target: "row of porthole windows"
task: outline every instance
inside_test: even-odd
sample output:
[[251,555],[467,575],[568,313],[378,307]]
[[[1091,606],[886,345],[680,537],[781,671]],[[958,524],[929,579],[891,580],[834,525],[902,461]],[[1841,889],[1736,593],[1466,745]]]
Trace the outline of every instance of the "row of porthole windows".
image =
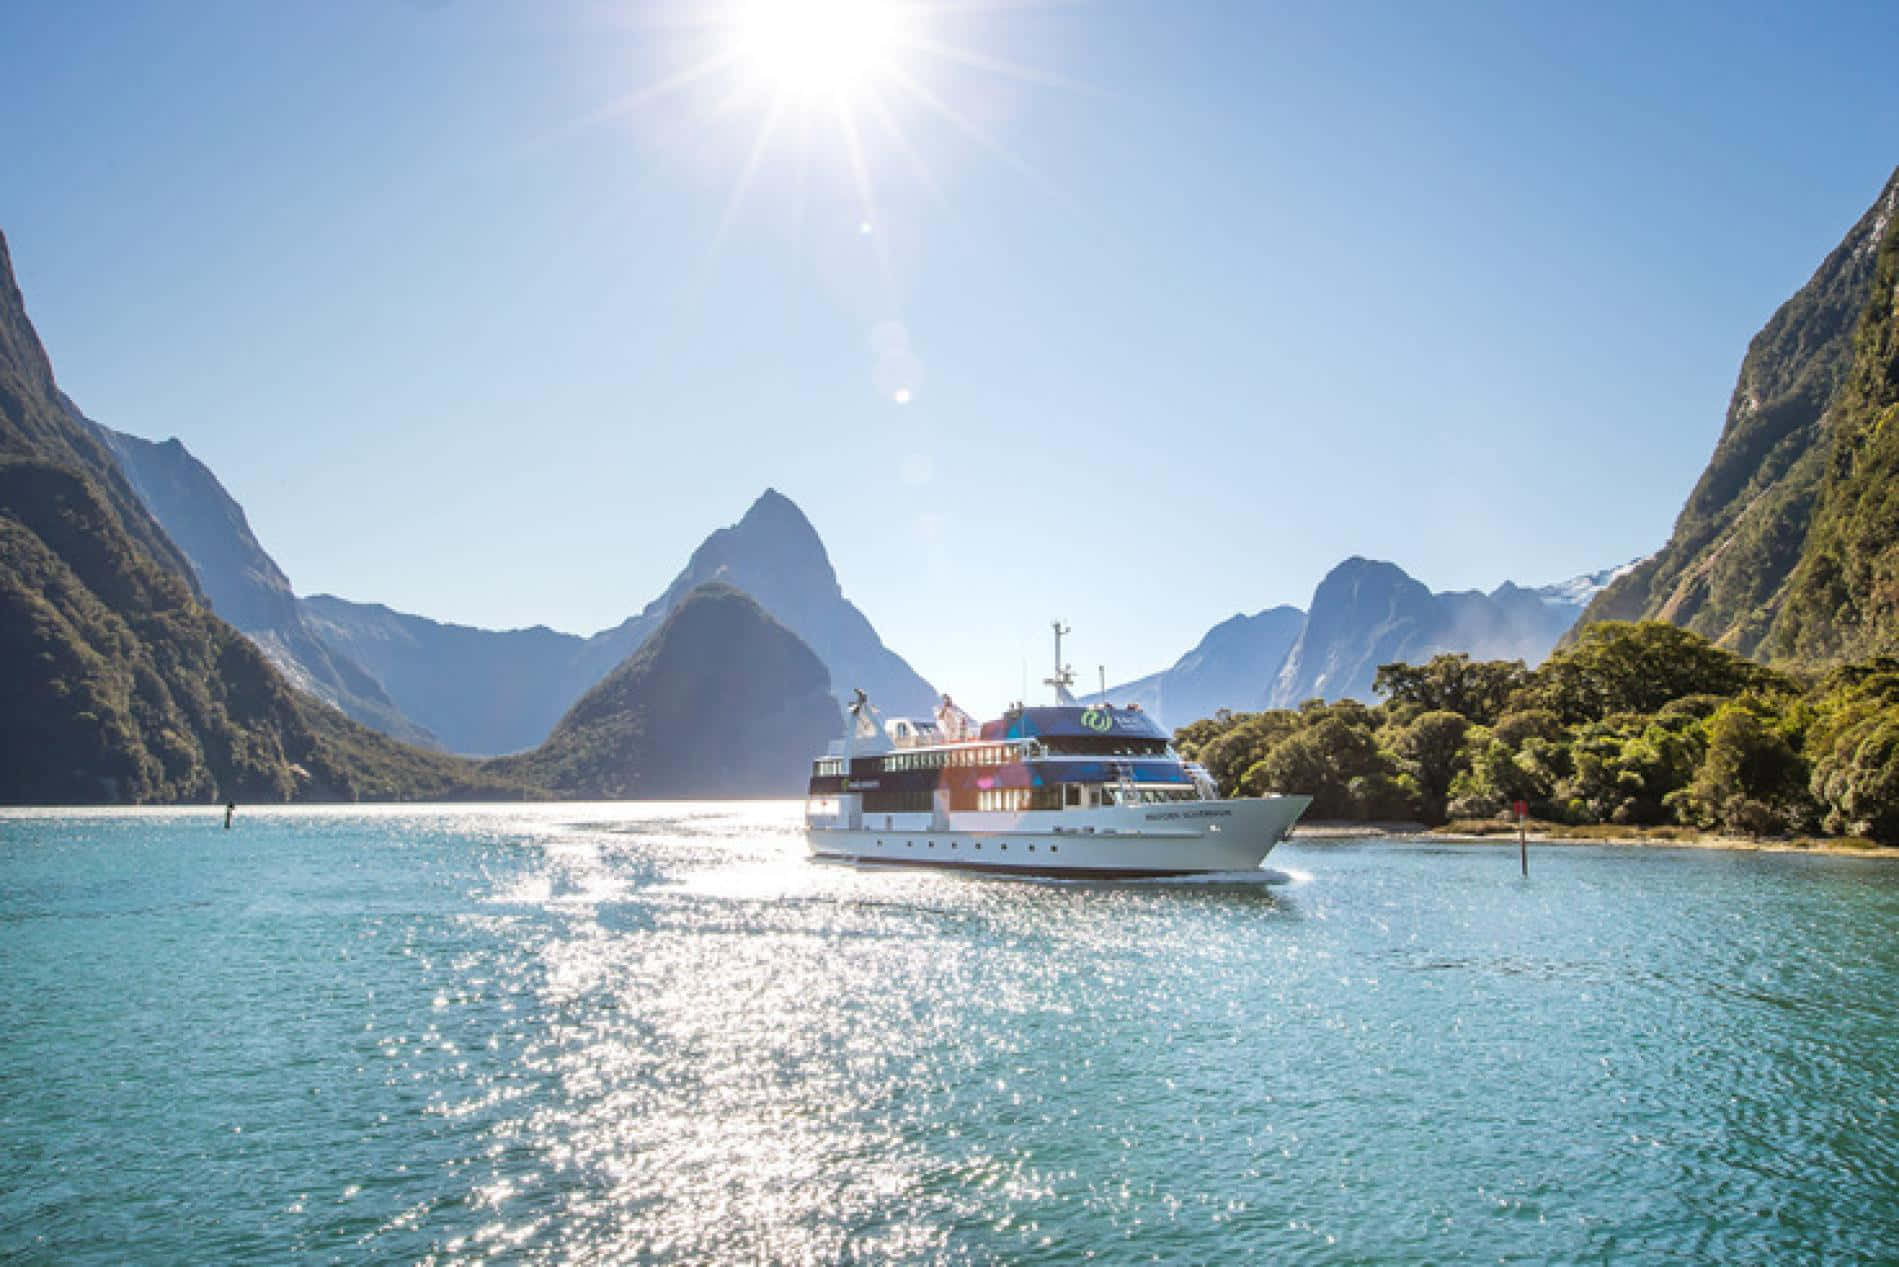
[[[948,843],[951,850],[959,849],[961,843],[953,840]],[[1049,853],[1059,853],[1059,846],[1051,844],[1047,847]],[[932,849],[936,848],[936,841],[926,839],[926,847]],[[973,842],[973,851],[982,851],[982,842]],[[915,848],[916,844],[915,840],[905,840],[906,848]],[[1026,848],[1028,852],[1036,852],[1038,847],[1034,844],[1028,844]],[[998,845],[1000,850],[1006,852],[1009,848],[1008,843],[1004,842]],[[881,847],[886,843],[880,837],[876,843]]]

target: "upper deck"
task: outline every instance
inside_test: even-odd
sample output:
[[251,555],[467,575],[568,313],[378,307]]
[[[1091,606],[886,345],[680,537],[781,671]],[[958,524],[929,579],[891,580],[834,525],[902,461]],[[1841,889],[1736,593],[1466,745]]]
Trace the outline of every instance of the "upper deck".
[[981,739],[1014,739],[1111,738],[1157,740],[1164,744],[1172,737],[1145,712],[1136,707],[1118,708],[1108,705],[1084,707],[1063,705],[1048,707],[1026,707],[1013,710],[1000,719],[982,724]]
[[864,795],[866,810],[927,810],[939,790],[949,798],[949,808],[1046,809],[1111,801],[1192,799],[1197,795],[1193,776],[1172,748],[1166,731],[1138,709],[1059,707],[1016,710],[977,729],[974,737],[946,741],[935,737],[935,726],[907,730],[905,721],[888,722],[889,745],[872,752],[834,752],[814,762],[811,796]]
[[893,770],[960,768],[1001,765],[1058,757],[1142,757],[1175,759],[1169,734],[1138,707],[1067,707],[1017,708],[961,737],[949,738],[935,722],[902,717],[886,723],[884,742],[875,746],[834,743],[832,752],[814,762],[814,773],[837,775],[865,768]]

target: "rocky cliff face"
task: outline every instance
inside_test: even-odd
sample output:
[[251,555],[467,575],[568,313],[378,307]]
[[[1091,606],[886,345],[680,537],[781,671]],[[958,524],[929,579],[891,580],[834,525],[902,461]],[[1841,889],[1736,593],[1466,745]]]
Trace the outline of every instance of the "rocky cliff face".
[[1804,663],[1826,663],[1899,654],[1899,213],[1888,198],[1888,223],[1881,240],[1868,302],[1854,336],[1853,359],[1845,382],[1822,423],[1827,439],[1826,464],[1802,549],[1775,611],[1766,645],[1773,657]]
[[0,234],[0,457],[44,461],[79,473],[93,485],[102,504],[111,511],[122,532],[160,568],[182,576],[188,593],[197,596],[185,557],[144,508],[103,442],[75,420],[76,413],[57,386],[49,359],[29,319],[14,274],[4,236]]
[[54,803],[318,799],[520,793],[520,787],[448,758],[399,745],[297,695],[250,641],[203,606],[186,558],[148,513],[102,442],[72,415],[25,311],[4,239],[0,237],[0,802]]
[[107,428],[83,417],[69,405],[70,413],[106,445],[142,503],[185,555],[193,576],[216,614],[252,639],[292,685],[332,704],[354,719],[403,741],[439,748],[437,737],[405,716],[372,675],[319,638],[307,622],[287,577],[253,535],[243,510],[212,473],[175,438],[157,443]]
[[[1717,446],[1662,550],[1608,587],[1589,607],[1583,620],[1662,619],[1702,634],[1735,651],[1781,658],[1833,659],[1861,641],[1851,625],[1866,618],[1876,570],[1840,563],[1837,586],[1813,583],[1827,567],[1819,558],[1844,543],[1844,538],[1814,539],[1812,531],[1823,498],[1836,507],[1845,496],[1869,512],[1873,505],[1842,491],[1852,480],[1833,464],[1853,462],[1879,392],[1870,388],[1847,401],[1842,395],[1851,379],[1877,377],[1878,350],[1856,341],[1876,297],[1875,273],[1899,223],[1899,170],[1806,285],[1777,311],[1748,347]],[[1798,633],[1782,614],[1793,587],[1804,593]]]
[[703,542],[664,593],[622,624],[585,638],[540,628],[502,632],[439,623],[382,607],[322,596],[304,600],[303,608],[318,636],[372,673],[406,715],[426,726],[454,751],[481,754],[517,752],[538,744],[573,703],[651,637],[689,592],[709,582],[728,584],[750,595],[813,650],[825,664],[840,696],[861,685],[887,713],[928,713],[937,701],[934,689],[883,643],[862,613],[845,598],[822,542],[802,512],[776,490],[767,490],[737,524],[716,531]]
[[797,796],[804,790],[812,761],[842,729],[827,670],[812,650],[744,593],[714,582],[686,592],[636,652],[583,695],[537,750],[491,763],[492,770],[581,798],[687,799],[716,796]]

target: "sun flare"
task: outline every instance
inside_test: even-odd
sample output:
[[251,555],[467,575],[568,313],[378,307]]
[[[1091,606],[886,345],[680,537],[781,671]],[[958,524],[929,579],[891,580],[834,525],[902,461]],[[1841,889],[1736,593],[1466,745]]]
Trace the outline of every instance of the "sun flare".
[[[650,15],[650,29],[663,33],[659,73],[580,122],[637,114],[648,117],[670,138],[706,126],[692,153],[714,155],[712,129],[747,134],[712,241],[723,242],[757,185],[772,187],[772,208],[800,222],[813,184],[842,181],[848,204],[840,205],[889,287],[895,283],[886,210],[919,193],[941,206],[947,200],[940,162],[954,161],[953,145],[973,146],[1041,184],[1044,178],[992,133],[988,120],[1007,114],[1008,83],[1086,90],[1060,75],[1009,59],[988,46],[1001,39],[1000,15],[1071,4],[1074,0],[608,0]],[[914,398],[916,375],[908,374],[879,388],[900,405]]]
[[748,66],[782,101],[807,102],[825,98],[847,101],[860,96],[890,66],[905,40],[900,6],[892,0],[750,0],[738,12],[736,26],[738,45]]

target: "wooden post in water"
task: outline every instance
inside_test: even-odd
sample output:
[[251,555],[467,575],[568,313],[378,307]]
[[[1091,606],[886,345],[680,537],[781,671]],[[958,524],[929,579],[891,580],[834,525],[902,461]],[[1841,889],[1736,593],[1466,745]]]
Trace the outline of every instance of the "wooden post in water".
[[1519,830],[1520,863],[1522,876],[1527,879],[1528,872],[1527,861],[1527,842],[1526,825],[1527,803],[1522,800],[1517,800],[1514,804]]

